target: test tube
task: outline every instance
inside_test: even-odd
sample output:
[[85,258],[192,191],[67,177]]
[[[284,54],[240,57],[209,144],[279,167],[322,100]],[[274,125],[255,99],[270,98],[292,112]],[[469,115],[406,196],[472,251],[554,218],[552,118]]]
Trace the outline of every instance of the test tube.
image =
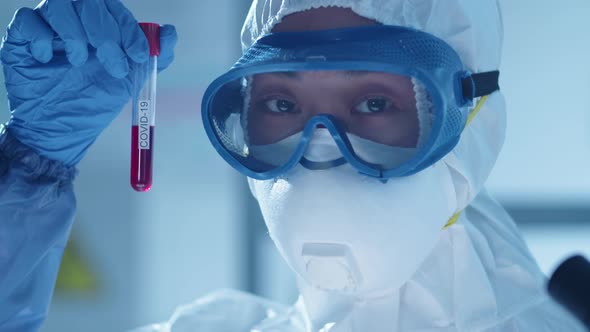
[[134,77],[134,90],[132,104],[131,151],[130,183],[133,189],[140,192],[146,192],[150,190],[152,185],[155,117],[156,109],[156,91],[157,69],[157,60],[160,53],[160,28],[159,24],[153,23],[139,23],[147,38],[149,45],[149,60],[140,64],[135,64]]

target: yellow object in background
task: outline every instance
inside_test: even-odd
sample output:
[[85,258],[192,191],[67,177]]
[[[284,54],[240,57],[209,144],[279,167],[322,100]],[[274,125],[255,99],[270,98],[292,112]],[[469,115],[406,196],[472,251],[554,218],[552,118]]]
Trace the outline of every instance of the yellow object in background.
[[92,293],[96,292],[98,283],[95,275],[87,262],[82,257],[74,240],[70,239],[64,252],[56,283],[56,291],[62,293]]

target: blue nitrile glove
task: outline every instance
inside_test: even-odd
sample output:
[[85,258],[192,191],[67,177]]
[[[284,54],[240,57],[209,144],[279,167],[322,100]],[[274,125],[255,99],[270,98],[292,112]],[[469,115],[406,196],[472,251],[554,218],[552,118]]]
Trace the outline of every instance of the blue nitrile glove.
[[[133,84],[132,73],[135,63],[143,63],[149,56],[147,39],[130,11],[118,0],[45,0],[34,9],[22,8],[17,11],[7,30],[0,51],[11,113],[11,118],[7,126],[12,135],[40,155],[63,163],[67,166],[75,166],[99,135],[119,113],[131,96]],[[161,27],[161,54],[158,60],[158,69],[162,70],[171,64],[177,37],[174,26],[166,25]]]

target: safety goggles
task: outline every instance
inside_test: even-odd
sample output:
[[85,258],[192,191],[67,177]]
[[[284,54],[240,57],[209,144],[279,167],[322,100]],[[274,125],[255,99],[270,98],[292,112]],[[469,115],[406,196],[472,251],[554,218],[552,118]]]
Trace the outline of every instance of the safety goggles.
[[425,32],[399,26],[372,26],[307,32],[286,32],[269,34],[256,41],[230,70],[209,85],[202,102],[202,116],[207,135],[216,149],[227,162],[246,176],[258,179],[275,178],[287,172],[297,164],[313,169],[323,169],[348,163],[365,175],[382,179],[411,175],[435,163],[455,147],[465,126],[474,99],[498,90],[498,71],[474,74],[466,71],[457,53],[445,42]]

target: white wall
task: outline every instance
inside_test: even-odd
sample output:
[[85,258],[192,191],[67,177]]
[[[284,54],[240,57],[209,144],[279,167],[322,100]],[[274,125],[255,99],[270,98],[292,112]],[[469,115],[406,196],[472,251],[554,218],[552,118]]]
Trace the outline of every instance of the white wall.
[[503,201],[512,205],[525,204],[531,206],[561,208],[565,212],[541,225],[534,225],[532,220],[521,228],[531,250],[545,273],[550,274],[560,261],[575,253],[582,253],[590,257],[590,214],[586,220],[573,222],[567,212],[582,209],[590,210],[590,38],[590,2],[585,0],[547,1],[521,0],[517,1],[501,0],[505,27],[505,41],[501,74],[501,88],[506,97],[508,110],[508,127],[505,147],[488,183],[491,190]]
[[505,41],[501,74],[501,88],[506,97],[508,110],[508,126],[506,144],[488,186],[504,200],[533,202],[578,200],[590,203],[590,38],[590,2],[586,0],[544,1],[524,0],[501,0],[505,27]]

